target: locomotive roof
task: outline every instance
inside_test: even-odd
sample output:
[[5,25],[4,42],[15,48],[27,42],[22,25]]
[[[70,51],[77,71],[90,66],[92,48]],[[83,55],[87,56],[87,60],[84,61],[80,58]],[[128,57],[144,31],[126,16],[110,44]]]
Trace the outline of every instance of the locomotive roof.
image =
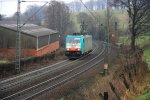
[[91,37],[91,35],[67,35],[67,37]]
[[83,37],[83,35],[66,35],[69,37]]
[[[44,28],[44,27],[29,23],[25,24],[21,29],[21,32],[32,36],[37,37],[48,35],[58,33],[58,31],[46,28]],[[15,31],[17,31],[17,22],[13,21],[0,21],[0,27],[2,27]]]

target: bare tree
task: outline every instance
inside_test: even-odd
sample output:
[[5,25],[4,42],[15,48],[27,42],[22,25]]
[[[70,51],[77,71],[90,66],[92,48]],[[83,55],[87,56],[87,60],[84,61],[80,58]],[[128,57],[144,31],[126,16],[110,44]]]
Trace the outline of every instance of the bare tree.
[[70,10],[73,12],[76,11],[74,12],[79,12],[84,9],[82,9],[82,4],[78,1],[73,1],[67,4]]
[[91,1],[86,2],[87,7],[91,10],[94,10],[94,0],[89,0]]
[[[39,25],[41,25],[42,18],[43,20],[45,17],[45,13],[44,15],[45,9],[46,8],[41,9],[40,10],[41,6],[35,5],[31,5],[29,6],[28,6],[26,11],[22,14],[21,15],[22,21],[26,21],[29,17],[33,16],[29,21],[32,23]],[[36,13],[34,16],[32,15],[36,12],[38,11],[40,12]]]
[[97,10],[103,9],[107,7],[105,7],[106,1],[107,0],[97,0],[95,4],[96,7],[97,5]]
[[47,14],[48,24],[48,28],[54,29],[57,30],[62,33],[66,33],[64,32],[68,29],[67,28],[69,21],[69,16],[70,18],[69,14],[69,10],[68,5],[67,7],[64,3],[55,1],[51,1],[51,2],[47,9],[46,16]]
[[131,47],[134,51],[135,49],[135,44],[136,36],[137,38],[139,34],[142,34],[150,31],[150,1],[148,0],[115,0],[115,3],[119,3],[118,2],[125,6],[125,7],[127,10],[129,17],[129,28],[131,35]]
[[81,7],[82,7],[81,3],[77,1],[76,1],[74,2],[73,2],[75,6],[76,11],[80,11],[79,12],[81,11]]

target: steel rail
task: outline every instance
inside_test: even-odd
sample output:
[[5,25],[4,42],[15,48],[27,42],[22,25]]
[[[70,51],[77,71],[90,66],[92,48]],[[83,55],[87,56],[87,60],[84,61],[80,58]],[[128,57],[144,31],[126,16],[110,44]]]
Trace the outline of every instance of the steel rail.
[[82,74],[88,70],[92,68],[94,67],[92,66],[95,66],[99,63],[105,59],[103,57],[102,59],[94,64],[90,67],[78,73],[73,75],[74,76],[71,76],[56,84],[55,84],[52,86],[48,88],[43,89],[43,90],[36,93],[22,100],[29,100],[41,94],[54,88],[72,79],[81,74]]
[[[61,64],[67,60],[60,62],[62,63],[58,63],[48,67],[44,68],[45,69],[41,68],[43,69],[39,71],[39,69],[37,72],[33,73],[30,73],[34,75],[28,75],[28,74],[26,75],[30,77],[26,78],[24,80],[22,76],[22,80],[11,83],[7,85],[2,86],[1,84],[0,90],[4,90],[12,87],[16,85],[20,84],[24,82],[29,81],[33,79],[35,80],[35,78],[39,78],[45,75],[50,72],[57,70],[67,65],[68,65],[76,62],[80,59],[76,60],[72,62],[70,62],[66,64]],[[62,66],[54,67],[53,69],[49,69],[52,67],[58,65],[59,64],[63,65]],[[89,56],[87,55],[82,57],[82,58],[87,57],[85,56]],[[95,48],[92,53],[97,49]],[[6,84],[5,82],[4,84]]]
[[[22,86],[25,85],[25,81],[27,85],[27,82],[26,81],[28,81],[28,84],[30,80],[31,82],[35,80],[35,78],[39,79],[42,78],[42,76],[44,77],[45,74],[45,77],[46,77],[46,74],[49,74],[49,72],[51,72],[60,68],[62,68],[62,67],[59,67],[48,71],[48,72],[47,69],[46,69],[47,67],[45,68],[44,69],[46,69],[46,71],[44,71],[44,73],[41,74],[39,74],[39,72],[37,72],[38,74],[36,75],[36,77],[33,77],[31,75],[28,80],[27,79],[19,81],[18,80],[17,81],[4,86],[1,85],[2,87],[1,87],[1,94],[2,92],[5,93],[5,91],[9,91],[10,89],[13,89],[16,88],[17,84],[18,86]],[[96,51],[97,48],[97,45],[96,48],[91,52],[91,54],[94,53],[94,51]],[[87,55],[82,57],[82,58],[79,59],[85,58],[86,56],[89,56]],[[71,63],[74,63],[78,61],[77,60]],[[52,66],[57,65],[59,63],[52,65]],[[64,64],[63,65],[65,66]],[[34,80],[31,79],[34,79]],[[36,83],[36,84],[38,84]],[[96,45],[96,44],[95,44]],[[65,62],[64,62],[65,63]],[[61,65],[62,65],[62,64]],[[69,65],[69,64],[68,65]],[[51,67],[51,66],[50,67]],[[43,68],[42,68],[43,69]],[[32,73],[31,73],[32,74]],[[23,78],[22,78],[23,79]],[[24,83],[24,84],[23,83]],[[35,84],[35,83],[34,83]],[[22,85],[21,85],[22,84]]]
[[[42,85],[57,79],[60,78],[65,75],[72,72],[77,69],[85,65],[86,64],[87,64],[95,59],[104,52],[105,49],[103,49],[103,50],[99,55],[87,62],[81,65],[80,66],[70,70],[64,73],[57,76],[46,81],[41,83],[28,88],[22,91],[16,93],[7,97],[2,99],[3,100],[4,100],[15,97],[15,96],[23,94],[23,93],[34,89]],[[76,76],[76,75],[75,74],[75,76]],[[70,78],[69,77],[69,79],[70,79]],[[54,86],[55,86],[55,85],[54,84]],[[51,86],[51,88],[52,88],[52,87]]]
[[[47,68],[50,68],[59,64],[61,64],[67,61],[70,61],[68,60],[63,60],[63,61],[56,63],[50,66],[47,66],[43,68],[32,71],[18,76],[13,77],[8,79],[2,80],[1,79],[0,84],[10,81],[14,80],[15,79],[25,77],[29,75],[35,73],[33,74],[38,73],[40,72],[38,71],[47,70]],[[96,50],[96,48],[92,51],[92,52]],[[86,57],[84,56],[79,59]],[[86,54],[86,56],[87,56],[87,55]],[[77,60],[78,60],[78,59],[77,58]]]
[[[95,63],[91,66],[88,68],[86,68],[86,69],[79,72],[75,74],[74,75],[67,78],[58,83],[53,85],[54,86],[51,86],[48,88],[43,89],[43,90],[36,93],[22,100],[28,100],[33,98],[41,94],[54,88],[72,79],[73,78],[74,78],[79,75],[83,73],[92,68],[105,59],[103,57],[102,59]],[[84,66],[86,64],[87,64],[95,59],[99,56],[104,52],[105,48],[102,52],[102,53],[101,53],[96,57],[92,59],[88,62],[86,62],[86,63],[79,66],[78,68]],[[75,70],[70,70],[73,71]],[[75,69],[77,69],[76,67]]]

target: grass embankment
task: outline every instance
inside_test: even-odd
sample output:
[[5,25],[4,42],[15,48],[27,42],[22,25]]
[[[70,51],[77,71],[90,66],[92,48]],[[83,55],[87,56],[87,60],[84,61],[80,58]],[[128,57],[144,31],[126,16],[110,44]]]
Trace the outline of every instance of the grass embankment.
[[[136,45],[142,48],[143,47],[146,45],[150,44],[150,35],[145,35],[147,36],[139,36],[136,40]],[[120,45],[121,44],[130,45],[130,43],[131,41],[129,36],[122,36],[118,38],[118,43],[116,44]]]
[[[145,90],[142,96],[141,94],[138,98],[138,100],[150,100],[150,74],[148,74],[147,77],[148,82],[147,87],[148,87],[146,91]],[[144,50],[144,59],[145,57],[147,64],[148,62],[148,68],[150,71],[150,46]]]
[[[85,75],[89,77],[87,78],[89,79],[84,79],[79,81],[80,86],[74,90],[70,92],[71,93],[65,95],[65,96],[60,98],[60,100],[102,100],[100,94],[101,91],[108,91],[109,93],[110,98],[112,98],[113,93],[111,91],[108,81],[110,81],[111,80],[113,75],[117,69],[118,69],[119,65],[117,65],[117,61],[111,63],[111,67],[109,68],[109,72],[110,72],[108,76],[103,77],[102,75],[98,73],[94,75],[94,74],[93,72],[93,76],[88,76],[89,75],[91,74]],[[100,67],[102,67],[101,65]]]
[[10,62],[7,60],[0,60],[0,64],[5,64]]
[[[150,71],[150,35],[148,34],[144,36],[144,35],[138,37],[136,41],[136,43],[139,47],[144,48],[144,58],[148,64],[148,68]],[[147,89],[143,91],[142,95],[138,96],[138,98],[136,99],[141,100],[150,100],[150,74],[148,74],[146,78],[148,79],[146,79],[147,81]],[[122,43],[126,45],[130,45],[130,38],[128,37],[124,37],[126,36],[122,37],[124,36],[120,37],[118,41],[118,45],[120,45]]]
[[150,69],[150,47],[148,48],[144,51],[144,56],[146,60],[147,64],[148,62],[149,71]]

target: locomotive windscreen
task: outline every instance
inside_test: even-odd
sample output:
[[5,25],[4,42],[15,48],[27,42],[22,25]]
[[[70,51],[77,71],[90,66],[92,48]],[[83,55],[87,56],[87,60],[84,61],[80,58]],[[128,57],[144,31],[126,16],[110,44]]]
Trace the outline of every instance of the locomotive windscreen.
[[80,50],[80,40],[82,39],[78,38],[72,38],[74,37],[70,38],[67,38],[66,42],[66,46],[67,50],[70,50],[73,51],[71,50],[76,51]]
[[67,42],[68,43],[80,43],[80,38],[69,38]]

